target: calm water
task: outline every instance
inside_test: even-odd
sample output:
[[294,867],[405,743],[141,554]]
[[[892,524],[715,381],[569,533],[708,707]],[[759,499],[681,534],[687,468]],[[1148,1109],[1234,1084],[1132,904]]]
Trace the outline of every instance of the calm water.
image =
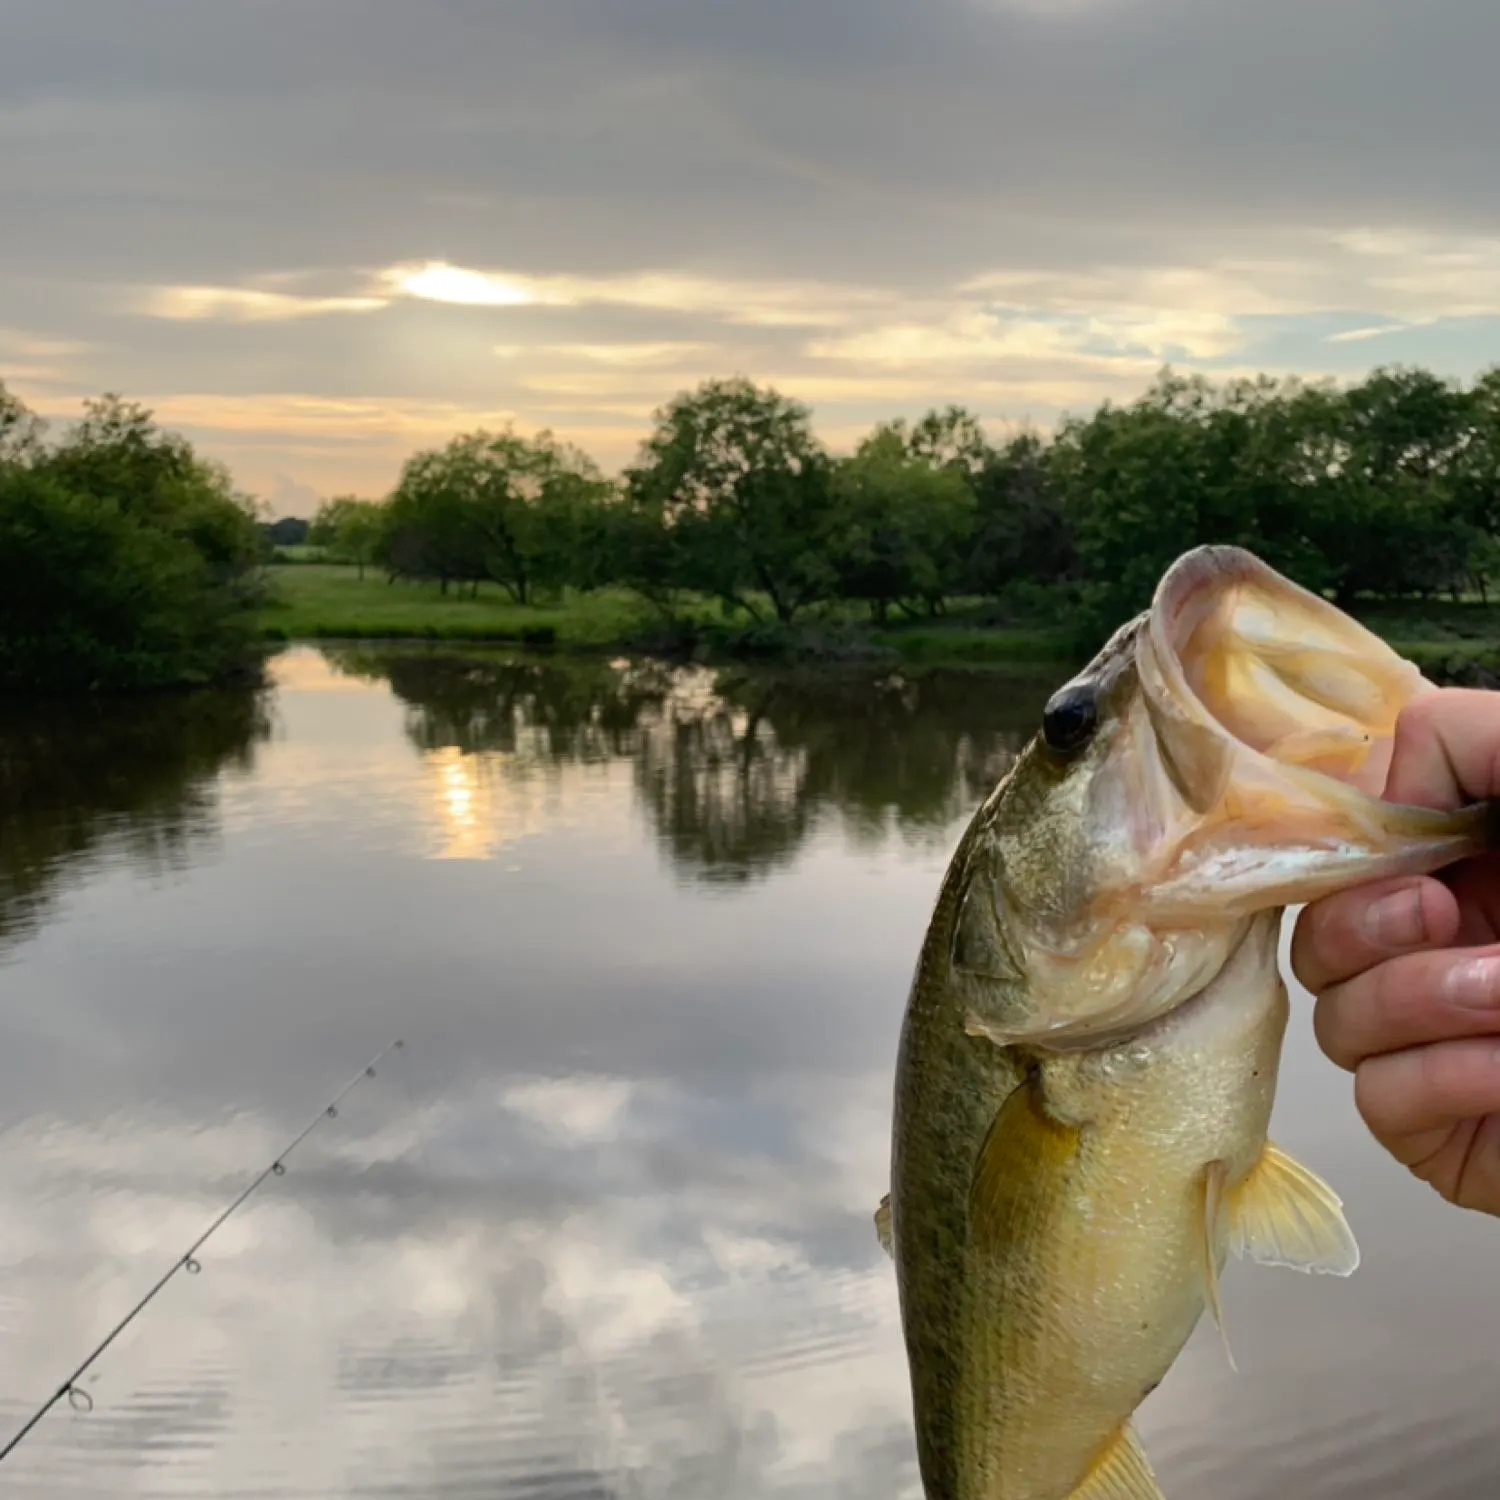
[[[891,1074],[905,987],[943,866],[964,820],[1031,725],[1047,686],[973,674],[875,682],[718,681],[703,672],[294,649],[278,659],[273,694],[9,717],[0,726],[0,1420],[8,1434],[214,1215],[372,1053],[399,1034],[408,1044],[206,1248],[201,1277],[180,1277],[97,1367],[91,1415],[60,1407],[0,1469],[0,1492],[22,1496],[528,1497],[532,1500],[732,1500],[789,1495],[879,1500],[918,1496],[893,1276],[870,1225],[886,1172]],[[1275,1133],[1343,1193],[1366,1263],[1348,1283],[1233,1264],[1225,1302],[1241,1374],[1229,1372],[1212,1328],[1202,1329],[1142,1414],[1144,1434],[1172,1500],[1493,1497],[1499,1484],[1496,1269],[1500,1226],[1448,1210],[1366,1143],[1342,1078],[1312,1047],[1304,998],[1290,1036]]]

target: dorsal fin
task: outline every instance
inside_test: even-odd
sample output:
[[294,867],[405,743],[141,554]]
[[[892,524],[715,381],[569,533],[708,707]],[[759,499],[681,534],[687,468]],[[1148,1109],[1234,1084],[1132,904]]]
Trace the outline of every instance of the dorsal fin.
[[879,1242],[886,1253],[894,1258],[891,1201],[891,1196],[888,1192],[881,1200],[874,1214],[874,1221]]

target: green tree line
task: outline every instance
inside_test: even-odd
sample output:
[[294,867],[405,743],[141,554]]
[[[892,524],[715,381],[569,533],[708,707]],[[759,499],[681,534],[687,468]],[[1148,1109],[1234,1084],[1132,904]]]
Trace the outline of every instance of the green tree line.
[[[389,579],[433,580],[444,593],[497,584],[520,604],[557,597],[561,591],[626,586],[671,620],[691,601],[710,597],[746,625],[779,629],[817,616],[939,617],[958,600],[994,600],[1003,616],[1107,628],[1143,604],[1169,561],[1200,541],[1239,543],[1338,602],[1487,593],[1500,582],[1500,367],[1464,385],[1419,369],[1386,368],[1347,388],[1265,378],[1219,385],[1166,372],[1137,400],[1064,420],[1055,431],[992,439],[972,412],[956,406],[878,424],[850,454],[834,455],[819,438],[806,405],[743,378],[709,380],[662,406],[634,461],[615,478],[552,433],[472,432],[411,456],[383,501],[338,497],[315,516],[307,540]],[[247,659],[273,534],[223,470],[117,395],[86,403],[84,417],[57,438],[0,386],[0,691],[146,687],[221,678]]]
[[473,432],[409,459],[392,494],[379,504],[344,497],[323,507],[309,536],[336,557],[457,590],[491,580],[521,603],[566,587],[628,586],[670,616],[686,597],[711,596],[748,622],[789,624],[833,607],[857,606],[875,620],[941,615],[955,599],[998,599],[1032,614],[1112,623],[1143,605],[1170,560],[1200,541],[1238,543],[1338,602],[1487,593],[1500,579],[1500,367],[1464,386],[1419,369],[1387,368],[1348,388],[1263,378],[1220,385],[1166,371],[1140,399],[1065,420],[1049,438],[1032,431],[994,442],[973,413],[956,406],[878,425],[849,455],[835,456],[819,441],[807,406],[742,378],[708,381],[663,406],[633,465],[610,481],[585,454],[552,438]]
[[263,551],[252,501],[236,492],[225,469],[200,457],[185,439],[159,429],[146,409],[111,395],[86,403],[83,419],[52,441],[43,423],[0,384],[0,692],[35,694],[100,689],[142,689],[221,679],[245,666],[254,642],[259,569]]

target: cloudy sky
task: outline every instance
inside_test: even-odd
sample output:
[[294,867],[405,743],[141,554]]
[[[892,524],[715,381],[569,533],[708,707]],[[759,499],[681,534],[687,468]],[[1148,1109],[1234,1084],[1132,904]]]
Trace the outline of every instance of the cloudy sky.
[[282,513],[305,512],[315,493],[384,491],[411,449],[475,425],[549,426],[587,447],[609,470],[628,460],[659,402],[705,376],[742,372],[810,402],[828,441],[842,447],[878,418],[956,399],[1001,429],[1137,393],[1164,362],[1221,374],[1262,370],[1352,376],[1380,362],[1413,361],[1466,377],[1495,358],[1500,327],[1500,97],[1493,87],[1500,9],[1485,0],[826,0],[5,0],[0,70],[0,378],[46,414],[67,418],[85,395],[112,388],[148,402]]

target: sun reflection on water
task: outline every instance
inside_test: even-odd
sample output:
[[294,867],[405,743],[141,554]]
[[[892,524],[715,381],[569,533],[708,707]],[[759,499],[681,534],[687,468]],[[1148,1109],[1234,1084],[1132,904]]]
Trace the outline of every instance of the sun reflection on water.
[[436,824],[441,846],[431,857],[439,859],[480,860],[493,858],[498,840],[494,802],[495,777],[481,777],[476,757],[464,755],[458,748],[449,746],[430,753],[425,758],[425,766],[434,783]]

